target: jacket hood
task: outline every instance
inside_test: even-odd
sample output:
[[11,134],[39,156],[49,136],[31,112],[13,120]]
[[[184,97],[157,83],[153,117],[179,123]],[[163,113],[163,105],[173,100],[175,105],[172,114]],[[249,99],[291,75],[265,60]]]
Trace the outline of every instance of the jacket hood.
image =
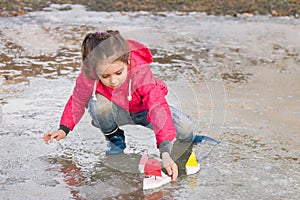
[[131,67],[134,67],[138,65],[150,64],[152,61],[152,55],[149,49],[144,45],[136,41],[132,40],[128,40],[128,45],[130,52],[130,63]]

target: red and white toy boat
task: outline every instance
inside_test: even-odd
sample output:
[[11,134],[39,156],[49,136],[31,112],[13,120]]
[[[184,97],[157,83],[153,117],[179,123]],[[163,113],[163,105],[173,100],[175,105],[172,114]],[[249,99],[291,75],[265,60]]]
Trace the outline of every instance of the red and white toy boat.
[[141,160],[140,160],[138,168],[140,173],[144,173],[144,169],[145,165],[148,160],[148,155],[146,150],[141,158]]
[[145,152],[140,161],[139,166],[139,170],[140,172],[145,174],[146,176],[143,180],[143,190],[155,189],[170,182],[171,181],[171,177],[170,177],[163,172],[162,172],[160,163],[157,159],[151,158],[153,159],[148,159],[147,154],[147,152]]

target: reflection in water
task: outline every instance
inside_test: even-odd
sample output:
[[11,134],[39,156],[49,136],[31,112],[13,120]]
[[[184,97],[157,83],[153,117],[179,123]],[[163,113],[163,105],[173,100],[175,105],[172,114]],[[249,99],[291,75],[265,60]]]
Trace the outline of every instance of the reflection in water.
[[[138,173],[138,165],[141,155],[137,154],[121,154],[119,155],[109,155],[103,158],[99,162],[94,163],[92,167],[84,166],[79,167],[74,161],[73,158],[65,158],[64,156],[56,157],[48,157],[47,162],[55,166],[48,169],[53,171],[57,167],[59,172],[63,173],[63,180],[68,186],[68,188],[74,199],[93,199],[97,198],[106,199],[150,199],[148,200],[157,199],[173,199],[170,195],[170,190],[159,190],[142,191],[142,180],[144,176]],[[185,176],[185,165],[191,153],[192,147],[191,143],[187,143],[175,142],[172,155],[178,166],[179,170],[179,177]]]
[[[47,160],[50,164],[57,165],[57,164],[60,165],[59,168],[59,172],[62,172],[64,175],[63,181],[67,184],[71,194],[72,195],[74,199],[80,199],[80,195],[78,189],[77,191],[77,187],[78,187],[85,184],[86,180],[86,178],[83,174],[80,167],[77,166],[72,160],[60,157],[56,157],[52,158],[48,158]],[[53,170],[53,168],[50,169]]]

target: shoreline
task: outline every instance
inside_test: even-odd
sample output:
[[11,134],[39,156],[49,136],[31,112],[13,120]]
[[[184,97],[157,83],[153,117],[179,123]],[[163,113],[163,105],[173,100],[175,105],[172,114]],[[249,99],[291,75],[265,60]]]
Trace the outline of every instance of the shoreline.
[[[176,11],[185,13],[196,12],[202,12],[208,15],[229,15],[235,17],[239,15],[244,15],[248,16],[259,15],[286,16],[293,16],[298,19],[300,15],[300,2],[293,0],[282,1],[278,2],[277,0],[258,0],[254,2],[250,2],[245,0],[236,0],[238,1],[230,0],[225,2],[217,0],[213,0],[209,1],[205,0],[197,1],[198,0],[180,1],[175,2],[171,0],[162,1],[150,0],[142,2],[136,0],[120,1],[116,0],[100,1],[70,0],[65,1],[59,0],[14,0],[10,1],[0,0],[0,17],[5,17],[22,16],[33,11],[41,11],[52,4],[77,4],[86,6],[86,9],[90,11],[118,12],[137,12],[135,11],[159,12]],[[71,9],[70,6],[65,6],[60,10],[66,10]]]

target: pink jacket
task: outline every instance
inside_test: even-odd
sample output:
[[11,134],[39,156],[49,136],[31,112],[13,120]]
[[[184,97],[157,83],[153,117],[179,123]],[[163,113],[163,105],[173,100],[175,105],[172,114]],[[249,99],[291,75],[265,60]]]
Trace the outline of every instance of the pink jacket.
[[[149,65],[152,61],[152,55],[148,48],[136,41],[128,40],[128,43],[130,51],[130,67],[128,67],[128,73],[126,81],[118,88],[114,90],[103,85],[100,80],[96,81],[87,78],[82,70],[78,78],[77,78],[73,93],[70,97],[66,105],[61,118],[60,125],[68,127],[71,131],[82,117],[87,106],[90,98],[97,93],[101,94],[117,105],[132,113],[136,113],[144,110],[148,110],[147,121],[151,122],[156,135],[157,145],[159,148],[160,143],[167,140],[172,141],[176,135],[176,131],[172,119],[169,107],[165,97],[168,92],[166,85],[161,80],[154,78]],[[95,88],[93,92],[94,84],[96,84]]]

